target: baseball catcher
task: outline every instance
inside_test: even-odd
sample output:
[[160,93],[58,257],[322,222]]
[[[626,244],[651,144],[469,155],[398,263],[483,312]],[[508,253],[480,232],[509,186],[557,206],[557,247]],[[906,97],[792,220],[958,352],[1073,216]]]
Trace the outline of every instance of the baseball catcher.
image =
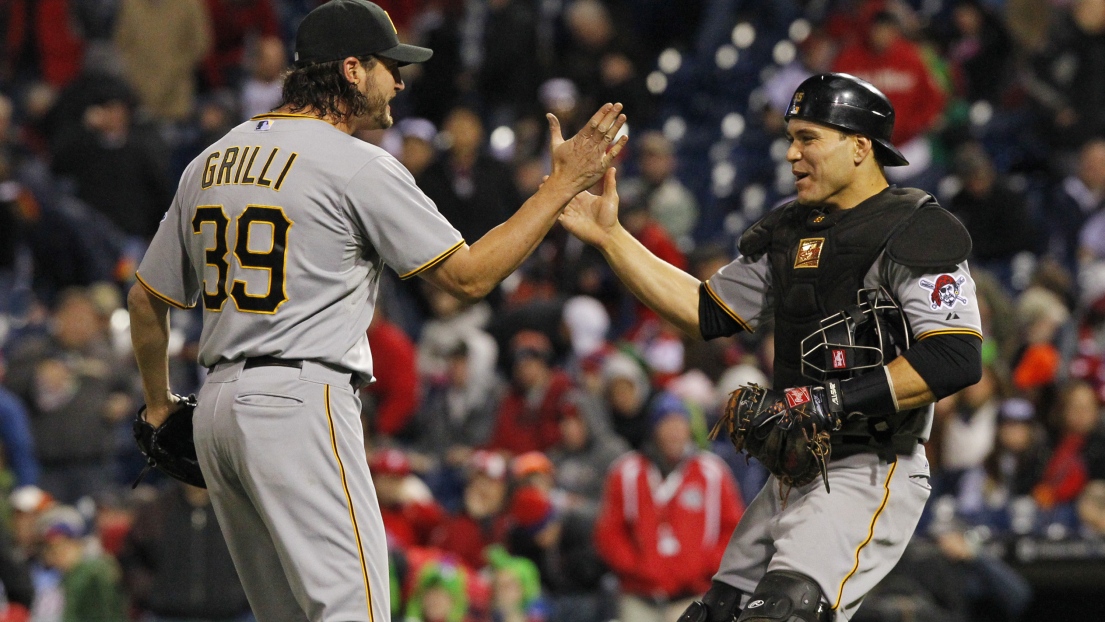
[[193,486],[206,488],[206,484],[198,462],[193,436],[192,418],[197,402],[195,395],[186,397],[174,396],[179,406],[162,424],[156,427],[146,421],[145,415],[146,407],[142,406],[136,415],[133,425],[133,434],[140,450],[147,460],[147,464],[134,483],[132,487],[136,487],[151,468],[156,468],[172,478]]
[[[621,280],[647,306],[692,338],[711,339],[770,326],[773,351],[770,389],[749,384],[733,392],[715,434],[727,433],[737,448],[760,460],[773,475],[742,515],[715,574],[663,597],[674,599],[711,581],[702,598],[687,605],[679,622],[849,622],[869,592],[899,560],[932,491],[926,450],[936,401],[978,381],[981,374],[982,332],[977,294],[967,264],[972,242],[964,226],[924,190],[892,186],[884,169],[909,163],[893,143],[895,107],[876,85],[848,74],[826,73],[807,78],[795,92],[785,113],[788,164],[794,177],[794,199],[767,212],[740,236],[738,256],[703,282],[650,253],[617,222],[618,199],[613,176],[605,181],[602,196],[582,193],[559,218],[572,234],[598,249]],[[641,589],[623,599],[622,619],[634,619],[641,602],[657,601],[657,589]]]

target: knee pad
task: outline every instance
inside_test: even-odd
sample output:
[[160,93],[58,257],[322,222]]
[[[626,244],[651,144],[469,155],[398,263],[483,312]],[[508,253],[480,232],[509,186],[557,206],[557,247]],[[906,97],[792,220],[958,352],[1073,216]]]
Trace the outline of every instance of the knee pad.
[[800,573],[788,571],[772,571],[765,574],[750,598],[737,622],[831,622],[835,614],[822,599],[822,592],[818,584],[809,577]]
[[734,622],[740,613],[739,606],[743,593],[736,588],[721,582],[713,581],[711,587],[700,601],[693,602],[678,620],[678,622]]

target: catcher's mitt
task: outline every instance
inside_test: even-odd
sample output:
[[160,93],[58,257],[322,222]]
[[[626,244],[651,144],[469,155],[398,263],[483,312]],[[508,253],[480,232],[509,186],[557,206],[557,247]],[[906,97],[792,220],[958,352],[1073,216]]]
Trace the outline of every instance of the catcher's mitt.
[[828,491],[827,464],[831,454],[830,433],[838,428],[842,419],[837,415],[830,413],[823,387],[801,387],[777,391],[750,384],[732,392],[722,417],[711,431],[711,438],[716,438],[721,430],[725,429],[737,450],[745,450],[749,456],[757,458],[779,481],[780,489],[788,490],[813,482],[820,474]]
[[156,428],[145,420],[145,404],[140,408],[133,424],[133,433],[137,444],[148,463],[134,483],[134,488],[151,468],[157,468],[167,475],[192,486],[206,488],[206,484],[199,465],[194,443],[192,417],[197,404],[196,396],[191,395],[186,398],[177,395],[179,406],[161,425]]

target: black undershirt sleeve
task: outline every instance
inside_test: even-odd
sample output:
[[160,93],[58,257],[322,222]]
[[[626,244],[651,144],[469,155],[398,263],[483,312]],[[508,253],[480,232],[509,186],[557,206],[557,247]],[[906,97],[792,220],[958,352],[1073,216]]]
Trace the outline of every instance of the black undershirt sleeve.
[[699,305],[698,309],[700,333],[705,340],[732,335],[742,330],[741,326],[719,305],[708,292],[704,282],[699,286]]
[[921,340],[902,354],[928,386],[938,400],[980,381],[982,372],[981,353],[982,340],[975,335],[961,334],[938,334]]

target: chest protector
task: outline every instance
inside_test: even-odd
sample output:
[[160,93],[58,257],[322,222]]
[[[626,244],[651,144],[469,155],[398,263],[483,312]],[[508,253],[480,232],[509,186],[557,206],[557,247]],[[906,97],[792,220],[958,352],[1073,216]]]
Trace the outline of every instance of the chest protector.
[[[930,195],[917,189],[889,188],[851,209],[825,213],[818,209],[793,202],[773,211],[747,230],[738,244],[743,255],[754,257],[767,255],[770,267],[774,306],[774,388],[781,389],[808,384],[812,381],[801,374],[801,341],[820,328],[821,320],[855,303],[858,291],[864,287],[864,278],[894,235],[902,230],[921,206],[934,201]],[[927,435],[927,416],[911,411],[896,414],[882,420],[881,444],[886,445],[888,435],[903,435],[915,442],[917,437]],[[841,432],[842,437],[874,436],[874,429],[868,430],[870,422],[849,422]]]

